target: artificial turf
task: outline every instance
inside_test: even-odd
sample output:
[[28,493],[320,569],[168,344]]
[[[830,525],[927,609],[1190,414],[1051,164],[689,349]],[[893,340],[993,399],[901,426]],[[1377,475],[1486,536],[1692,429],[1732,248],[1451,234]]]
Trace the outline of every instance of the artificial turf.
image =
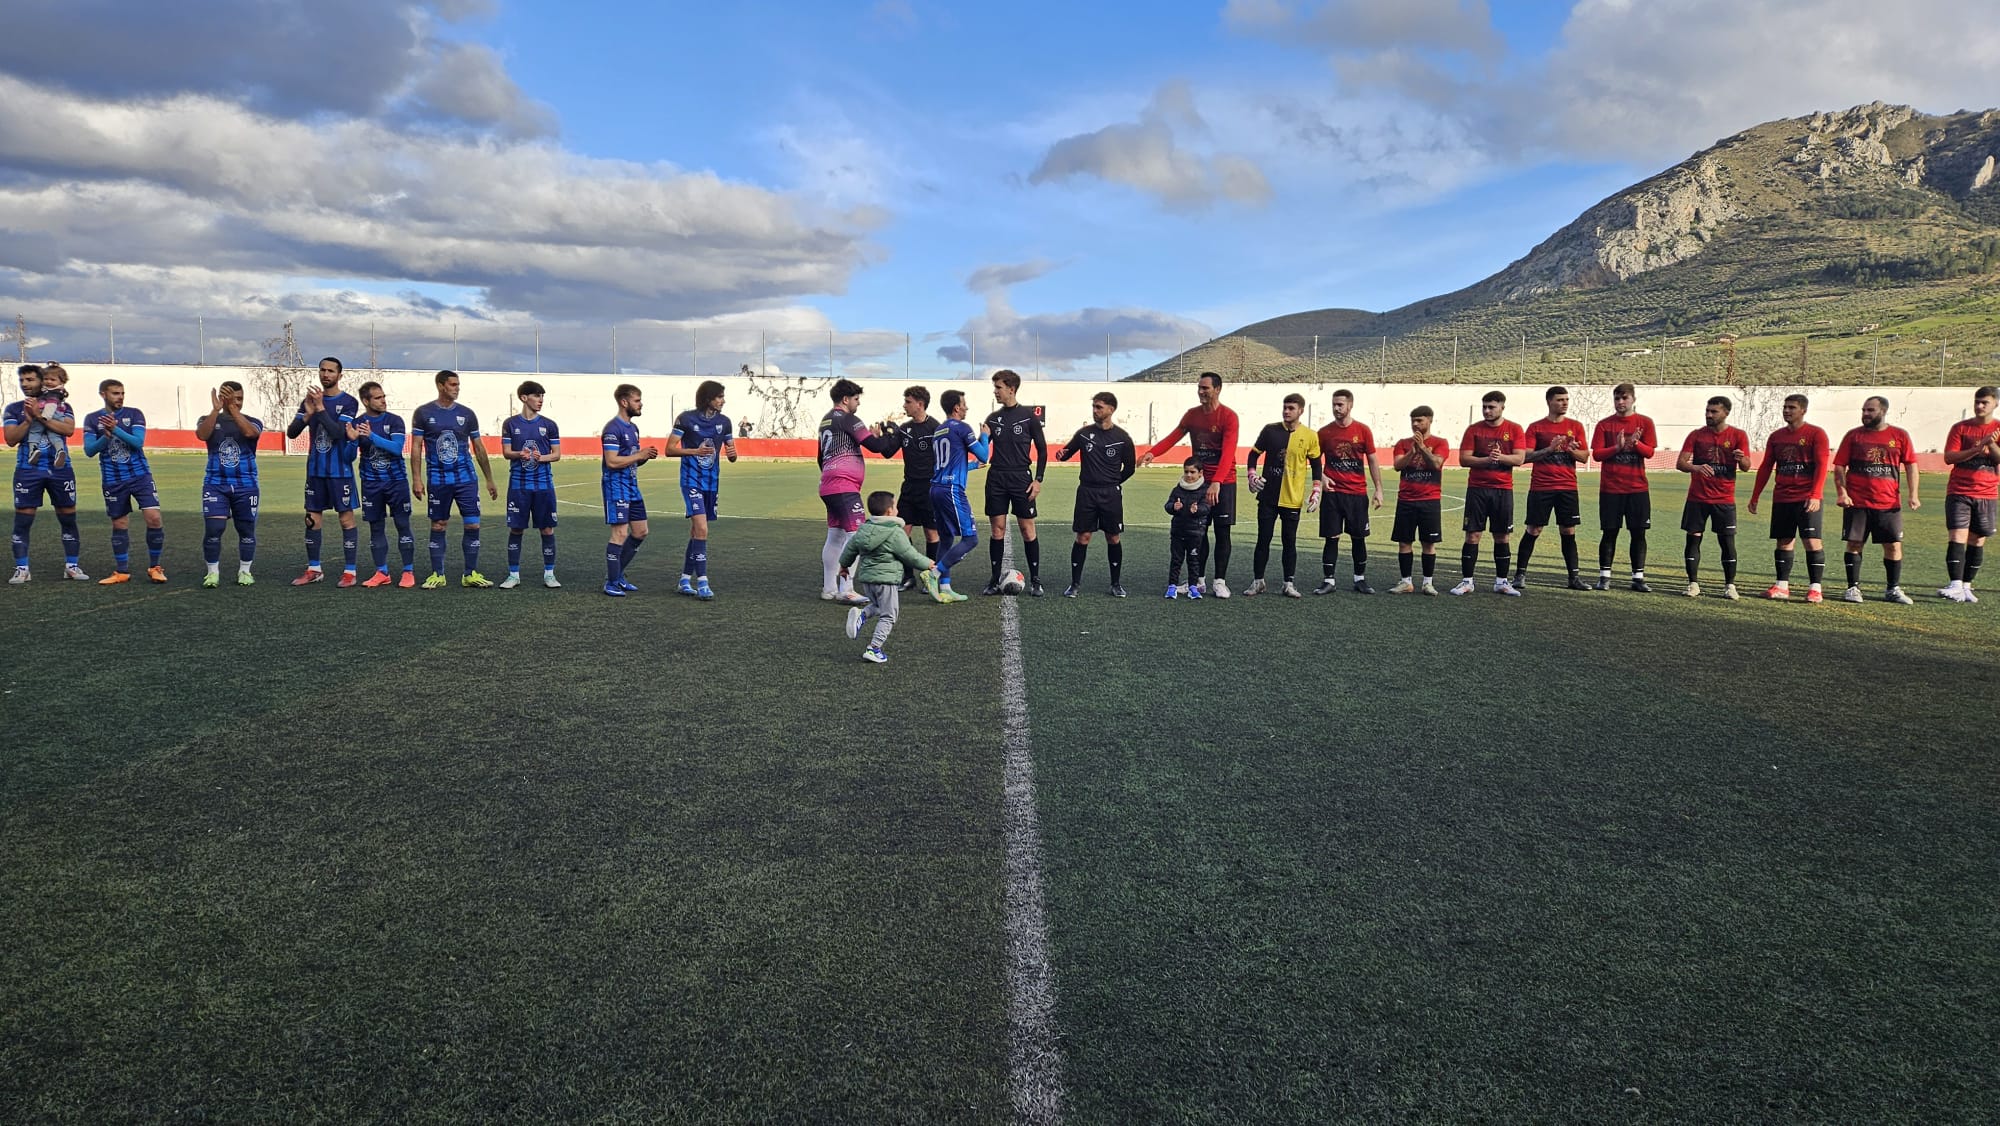
[[[600,596],[603,530],[591,465],[559,465],[563,591],[468,591],[289,589],[301,562],[297,459],[268,458],[257,587],[198,590],[197,460],[161,456],[170,584],[60,584],[53,519],[37,521],[34,584],[0,591],[6,743],[0,771],[0,1119],[995,1121],[1007,1119],[997,607],[906,602],[886,668],[866,666],[815,593],[821,528],[809,465],[732,466],[712,552],[716,602],[669,595],[685,538],[668,470],[649,476],[655,527],[623,602]],[[1526,599],[1474,596],[1163,602],[1165,469],[1129,485],[1125,602],[1103,598],[1104,545],[1093,544],[1084,599],[1022,600],[1065,1092],[1073,1121],[1979,1120],[1993,1105],[2000,997],[2000,776],[1989,735],[1999,669],[1990,614],[1926,597],[1943,579],[1939,506],[1911,515],[1908,607],[1759,603],[1771,567],[1760,520],[1744,517],[1742,603],[1552,589],[1560,552],[1545,538]],[[1678,479],[1656,480],[1653,585],[1679,591]],[[1067,582],[1069,474],[1055,472],[1042,507],[1050,592]],[[1395,579],[1384,508],[1369,571],[1380,589]],[[104,570],[104,520],[84,508],[85,566]],[[1239,527],[1231,580],[1247,586],[1253,528]],[[504,572],[504,532],[486,531],[482,570]],[[1447,533],[1439,586],[1457,578],[1456,533]],[[963,564],[962,588],[984,580],[984,550]],[[1585,569],[1596,541],[1586,481]]]

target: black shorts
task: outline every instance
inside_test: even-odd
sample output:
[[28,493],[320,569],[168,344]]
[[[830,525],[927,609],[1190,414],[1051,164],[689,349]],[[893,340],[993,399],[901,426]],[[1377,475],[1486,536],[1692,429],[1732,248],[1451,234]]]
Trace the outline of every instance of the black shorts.
[[1546,527],[1552,522],[1561,528],[1577,527],[1581,522],[1579,497],[1575,490],[1543,490],[1529,492],[1527,496],[1527,517],[1525,523],[1530,528]]
[[898,516],[908,524],[927,528],[934,525],[930,502],[930,482],[905,479],[901,486],[898,498]]
[[1712,504],[1688,500],[1684,505],[1681,527],[1684,532],[1693,535],[1701,535],[1707,527],[1712,527],[1718,535],[1734,535],[1737,524],[1737,506],[1733,504]]
[[1475,533],[1489,530],[1498,535],[1510,535],[1514,526],[1514,494],[1512,489],[1486,488],[1467,488],[1462,526],[1464,532]]
[[1122,534],[1123,517],[1122,490],[1119,486],[1081,487],[1077,489],[1073,512],[1072,530],[1076,533],[1090,533],[1102,531],[1110,535]]
[[1341,493],[1324,493],[1321,498],[1320,517],[1320,535],[1322,539],[1333,539],[1345,535],[1356,539],[1368,537],[1370,529],[1369,499],[1366,495]]
[[1392,532],[1393,543],[1404,544],[1420,541],[1426,544],[1438,543],[1442,538],[1441,500],[1416,501],[1399,499],[1395,509]]
[[1635,533],[1650,530],[1651,503],[1650,492],[1620,493],[1600,493],[1599,505],[1600,527],[1605,534],[1615,534],[1621,527]]
[[1236,483],[1232,480],[1220,484],[1218,499],[1212,507],[1210,525],[1233,525],[1237,519],[1236,502]]
[[1811,511],[1807,511],[1807,501],[1787,502],[1774,502],[1771,517],[1770,539],[1783,542],[1799,538],[1811,540],[1823,539],[1824,504]]
[[1036,501],[1028,492],[1033,479],[1028,472],[989,471],[985,486],[984,515],[990,518],[1011,515],[1017,519],[1031,520],[1037,517]]
[[1898,543],[1903,540],[1902,512],[1900,508],[1885,510],[1850,507],[1844,509],[1843,538],[1846,543],[1862,543],[1871,540],[1876,544]]
[[2000,502],[1993,499],[1981,499],[1955,494],[1947,494],[1945,502],[1945,522],[1948,530],[1967,529],[1972,537],[1983,537],[1992,535],[1996,529],[1996,515],[2000,513]]

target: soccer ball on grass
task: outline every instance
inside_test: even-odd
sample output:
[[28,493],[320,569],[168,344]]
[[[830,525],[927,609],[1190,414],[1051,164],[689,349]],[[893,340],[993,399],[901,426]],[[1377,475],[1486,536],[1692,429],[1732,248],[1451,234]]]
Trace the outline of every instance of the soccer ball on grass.
[[1000,586],[1003,593],[1009,595],[1019,595],[1025,590],[1026,582],[1025,578],[1019,570],[1008,570],[1001,577]]

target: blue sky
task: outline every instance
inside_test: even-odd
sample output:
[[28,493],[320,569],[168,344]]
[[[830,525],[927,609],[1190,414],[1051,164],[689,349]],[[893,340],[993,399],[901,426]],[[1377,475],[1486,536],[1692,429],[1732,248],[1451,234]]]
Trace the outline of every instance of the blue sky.
[[[1986,104],[2000,38],[1983,7],[1960,0],[1912,0],[1890,15],[1863,0],[1602,0],[1525,4],[1461,0],[1213,0],[1209,2],[975,5],[910,0],[712,5],[476,0],[226,0],[177,8],[127,0],[26,0],[0,56],[0,288],[48,346],[85,359],[102,325],[115,319],[125,355],[177,359],[200,315],[217,355],[244,350],[291,318],[315,346],[353,348],[376,326],[414,367],[434,362],[455,328],[482,365],[518,364],[539,336],[550,366],[602,367],[615,324],[621,367],[673,371],[782,339],[780,367],[806,364],[815,338],[883,333],[851,362],[907,332],[918,364],[986,359],[1085,375],[1129,371],[1179,342],[1307,308],[1391,308],[1471,283],[1501,268],[1603,196],[1756,122],[1883,99],[1938,112]],[[1939,26],[1958,28],[1948,57],[1928,41]]]

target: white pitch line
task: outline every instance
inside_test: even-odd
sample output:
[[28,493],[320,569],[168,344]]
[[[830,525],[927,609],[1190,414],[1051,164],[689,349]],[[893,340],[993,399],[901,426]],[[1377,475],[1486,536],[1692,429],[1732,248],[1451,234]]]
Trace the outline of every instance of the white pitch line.
[[[1056,1043],[1055,1000],[1043,887],[1043,871],[1017,599],[1001,598],[1003,742],[1003,808],[1005,851],[1010,1093],[1017,1123],[1051,1126],[1062,1121],[1062,1059]],[[1012,568],[1011,536],[1003,560],[1003,568]]]

